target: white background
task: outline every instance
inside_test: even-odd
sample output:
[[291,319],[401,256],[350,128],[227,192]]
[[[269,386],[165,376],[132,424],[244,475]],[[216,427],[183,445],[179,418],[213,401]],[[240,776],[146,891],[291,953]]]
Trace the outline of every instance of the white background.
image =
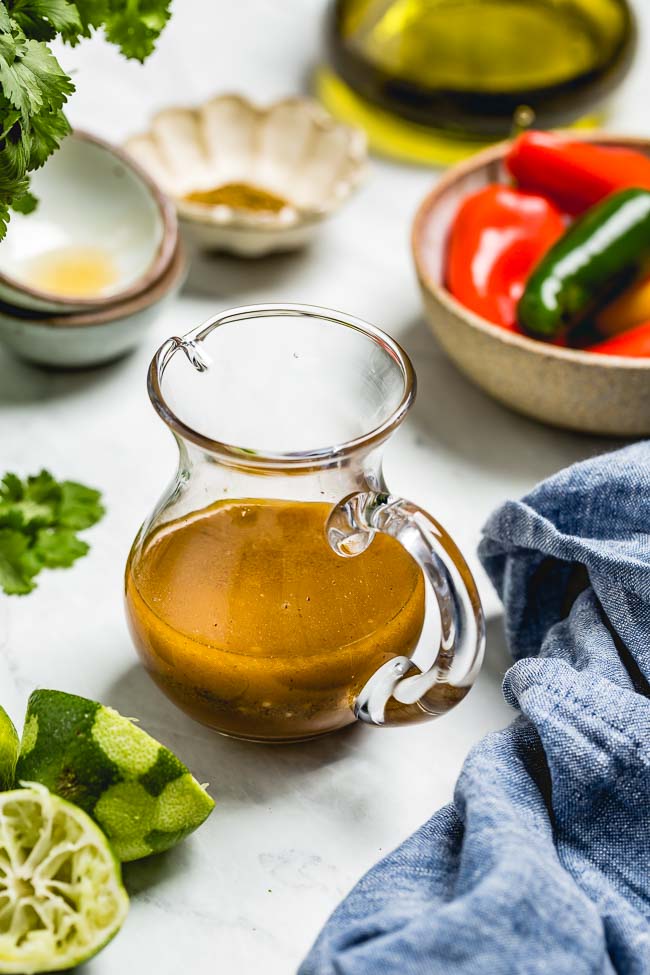
[[[20,726],[27,696],[35,686],[57,687],[99,699],[141,719],[142,726],[179,753],[201,781],[208,781],[219,805],[206,826],[172,853],[126,868],[133,909],[122,932],[85,970],[91,975],[192,972],[284,975],[293,971],[331,910],[361,874],[452,796],[453,785],[467,750],[482,734],[507,722],[510,713],[500,699],[500,682],[507,663],[495,597],[482,573],[476,570],[490,619],[487,662],[475,691],[451,716],[435,724],[393,731],[360,728],[307,745],[273,748],[235,743],[211,734],[173,709],[138,667],[124,623],[121,591],[123,567],[131,540],[171,474],[176,456],[172,438],[151,410],[145,391],[145,371],[152,352],[167,335],[181,334],[221,308],[256,301],[302,301],[342,309],[383,326],[405,345],[419,373],[420,396],[409,420],[387,449],[386,472],[392,489],[428,507],[446,525],[477,568],[473,554],[485,516],[505,497],[520,495],[541,478],[572,461],[605,450],[610,444],[545,428],[506,411],[469,385],[442,356],[424,325],[408,248],[409,225],[417,203],[435,178],[435,172],[375,161],[366,185],[305,253],[251,263],[225,258],[202,258],[193,265],[185,291],[135,356],[107,368],[80,374],[49,374],[19,363],[0,352],[0,438],[2,469],[27,474],[45,466],[57,474],[101,487],[109,514],[88,536],[93,552],[71,571],[42,573],[37,591],[25,599],[0,597],[0,699]],[[171,103],[192,103],[219,91],[243,91],[261,101],[304,90],[319,53],[321,0],[177,0],[173,20],[148,65],[128,64],[99,39],[59,53],[79,87],[68,112],[73,123],[116,141],[144,127],[153,110]],[[648,43],[643,41],[635,69],[617,98],[610,129],[650,135]],[[650,29],[650,9],[643,3],[642,25]]]

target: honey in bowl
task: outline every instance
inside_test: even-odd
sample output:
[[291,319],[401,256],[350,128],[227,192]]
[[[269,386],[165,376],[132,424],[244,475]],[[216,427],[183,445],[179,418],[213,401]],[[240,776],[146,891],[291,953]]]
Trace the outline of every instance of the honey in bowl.
[[100,296],[118,280],[118,270],[110,254],[100,247],[76,247],[59,248],[42,253],[35,258],[24,268],[22,276],[25,282],[39,289],[62,297],[89,298]]
[[417,643],[424,623],[425,595],[422,571],[397,540],[379,533],[365,552],[347,560],[335,554],[324,537],[330,506],[324,503],[266,500],[220,502],[160,528],[149,537],[135,559],[132,553],[126,572],[127,615],[134,640],[147,669],[172,700],[193,717],[221,732],[251,739],[297,740],[338,728],[353,721],[353,697],[380,666],[398,654],[410,655]]

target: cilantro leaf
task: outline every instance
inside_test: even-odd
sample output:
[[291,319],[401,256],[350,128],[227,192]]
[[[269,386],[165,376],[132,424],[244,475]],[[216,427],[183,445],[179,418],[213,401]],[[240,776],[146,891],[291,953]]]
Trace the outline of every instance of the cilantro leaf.
[[25,521],[23,513],[17,505],[11,506],[7,504],[0,504],[0,529],[8,528],[13,530],[22,531],[25,525]]
[[44,42],[27,38],[18,25],[12,19],[10,32],[0,34],[0,83],[3,95],[13,107],[20,112],[22,122],[27,125],[31,116],[37,114],[44,109],[60,109],[74,89],[74,86]]
[[100,492],[75,482],[65,481],[61,486],[62,491],[58,514],[59,524],[77,531],[90,527],[100,520],[105,511],[100,502],[101,496]]
[[122,2],[111,2],[111,13],[106,17],[105,26],[106,35],[109,40],[119,46],[126,57],[143,61],[152,53],[156,42],[170,15],[169,0],[122,0]]
[[[108,40],[118,45],[126,57],[144,61],[153,50],[156,42],[170,16],[170,0],[75,0],[82,27],[79,36],[90,36],[92,28],[104,28]],[[71,38],[63,33],[64,38],[74,44],[79,38]]]
[[48,503],[53,506],[59,503],[62,493],[61,487],[47,470],[42,470],[38,475],[28,477],[24,490],[23,498],[24,497],[39,503]]
[[6,473],[0,483],[0,499],[8,501],[20,501],[24,495],[24,490],[22,482],[14,473]]
[[77,532],[95,524],[104,514],[100,492],[73,481],[57,482],[48,471],[42,470],[39,474],[22,480],[13,473],[6,474],[0,481],[0,587],[8,594],[27,594],[35,588],[34,578],[42,568],[67,568],[89,551],[89,544],[77,537]]
[[75,4],[77,8],[84,33],[83,36],[89,37],[91,33],[91,28],[100,28],[106,21],[110,14],[111,8],[113,4],[112,0],[75,0]]
[[27,190],[16,197],[12,202],[12,209],[16,212],[24,214],[28,214],[34,211],[38,205],[38,200],[32,193]]
[[[36,478],[32,478],[25,484],[14,474],[6,474],[0,483],[0,527],[8,527],[20,529],[33,529],[53,523],[60,498],[60,490],[54,481],[48,482],[50,476],[45,471]],[[55,487],[59,493],[54,495]]]
[[35,201],[29,190],[29,174],[44,164],[70,130],[62,108],[75,87],[46,44],[58,36],[73,46],[96,30],[103,29],[108,39],[119,46],[125,56],[142,61],[150,54],[170,15],[170,0],[0,0],[0,240],[5,236],[11,209],[26,213],[34,209]]
[[11,16],[27,36],[39,40],[51,40],[59,33],[78,33],[81,29],[81,23],[78,11],[74,3],[63,0],[15,0],[11,5]]
[[78,538],[73,530],[58,528],[45,528],[38,531],[35,541],[34,552],[43,565],[49,568],[71,567],[75,560],[87,554],[90,545]]
[[49,505],[40,504],[29,499],[24,499],[13,504],[0,504],[0,525],[10,525],[14,527],[20,527],[26,531],[33,531],[40,527],[51,524],[54,520],[54,511]]
[[35,563],[29,549],[29,540],[21,532],[3,527],[0,531],[0,584],[7,595],[22,595],[30,592],[36,587],[32,580],[40,568],[40,564]]
[[62,110],[59,109],[40,113],[32,118],[30,126],[26,135],[29,145],[29,157],[28,166],[30,170],[40,168],[51,154],[58,148],[63,138],[71,131],[70,126]]
[[5,95],[20,112],[25,120],[45,109],[53,110],[62,108],[68,97],[74,90],[74,86],[44,42],[32,40],[26,40],[17,47],[16,56],[11,66],[0,61],[0,81]]

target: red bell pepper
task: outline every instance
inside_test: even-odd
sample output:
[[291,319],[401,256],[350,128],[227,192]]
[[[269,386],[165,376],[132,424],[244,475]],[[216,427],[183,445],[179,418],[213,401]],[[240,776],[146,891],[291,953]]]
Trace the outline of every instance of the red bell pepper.
[[514,189],[502,184],[492,184],[466,197],[461,204],[451,230],[447,254],[446,285],[451,293],[469,309],[496,324],[512,329],[516,327],[516,306],[525,286],[526,279],[536,263],[566,229],[560,211],[549,201],[540,196]]
[[631,329],[590,347],[587,351],[595,353],[639,358],[650,357],[650,321],[647,321]]
[[522,189],[547,196],[564,212],[573,215],[580,214],[613,192],[630,187],[650,190],[650,158],[635,150],[630,149],[598,146],[587,142],[571,141],[548,132],[529,131],[521,135],[515,140],[505,158],[506,167]]

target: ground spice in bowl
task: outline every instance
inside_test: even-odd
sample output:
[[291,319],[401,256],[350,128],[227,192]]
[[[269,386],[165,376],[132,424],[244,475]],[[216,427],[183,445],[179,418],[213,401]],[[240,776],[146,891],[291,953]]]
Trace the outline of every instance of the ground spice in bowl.
[[185,195],[185,201],[208,206],[226,206],[236,209],[263,212],[278,213],[291,204],[287,200],[276,194],[253,185],[241,182],[231,182],[211,189],[194,191]]

